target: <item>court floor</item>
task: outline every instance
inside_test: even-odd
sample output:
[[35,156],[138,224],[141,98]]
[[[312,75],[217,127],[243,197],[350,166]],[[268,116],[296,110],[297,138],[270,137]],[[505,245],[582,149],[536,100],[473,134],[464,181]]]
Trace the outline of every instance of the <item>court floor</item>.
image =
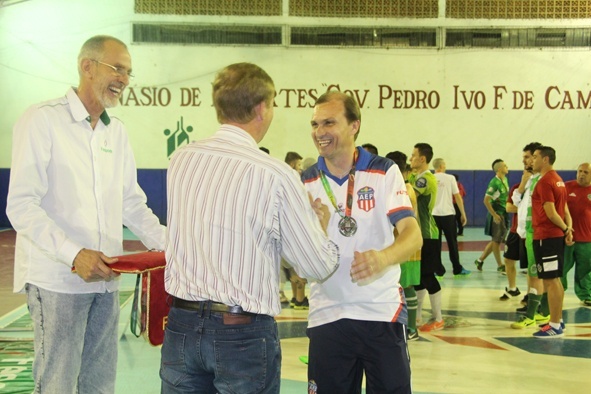
[[[442,279],[445,329],[431,334],[423,334],[419,340],[409,343],[414,393],[534,393],[543,391],[557,393],[588,393],[591,380],[587,374],[591,369],[591,308],[584,307],[576,298],[570,288],[566,292],[564,306],[567,330],[565,338],[545,341],[532,338],[533,329],[514,330],[508,326],[519,316],[515,313],[521,297],[505,301],[498,300],[507,279],[496,272],[496,265],[491,255],[486,261],[483,272],[476,272],[473,262],[485,244],[486,238],[480,228],[468,228],[460,239],[461,259],[466,269],[472,270],[472,275],[463,279],[455,279],[448,275]],[[131,304],[124,294],[121,314],[118,371],[115,393],[159,393],[160,381],[158,376],[160,349],[131,334],[128,327]],[[32,333],[26,322],[26,306],[18,305],[0,317],[0,393],[25,393],[30,372],[30,340]],[[281,394],[307,393],[306,366],[299,359],[308,353],[305,332],[307,312],[285,308],[276,319],[280,330],[283,359]],[[134,278],[130,275],[122,284],[122,292],[128,292],[133,288]],[[524,292],[526,288],[525,275],[518,273],[518,287]],[[428,301],[423,314],[424,319],[428,319],[430,311]],[[125,249],[134,250],[133,235],[126,235],[132,242]],[[444,265],[451,271],[449,260],[444,252]],[[10,252],[10,247],[2,247],[0,254]],[[289,285],[285,290],[289,297]]]

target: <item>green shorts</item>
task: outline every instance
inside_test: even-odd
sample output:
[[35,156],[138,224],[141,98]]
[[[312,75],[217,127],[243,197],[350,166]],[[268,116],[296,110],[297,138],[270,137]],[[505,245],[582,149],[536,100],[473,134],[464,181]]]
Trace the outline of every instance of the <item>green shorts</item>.
[[421,277],[421,265],[420,260],[416,261],[409,261],[401,264],[401,269],[400,284],[402,288],[406,288],[410,286],[419,285]]

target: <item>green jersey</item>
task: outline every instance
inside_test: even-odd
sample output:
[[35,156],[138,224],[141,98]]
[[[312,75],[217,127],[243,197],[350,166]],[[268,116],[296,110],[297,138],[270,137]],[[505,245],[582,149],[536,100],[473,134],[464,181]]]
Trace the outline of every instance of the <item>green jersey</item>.
[[540,174],[534,174],[530,179],[530,184],[528,189],[526,192],[524,197],[527,197],[527,214],[525,223],[526,227],[526,232],[533,234],[532,215],[532,202],[531,197],[533,193],[535,187],[540,178]]
[[435,176],[428,170],[420,174],[411,174],[409,178],[409,183],[411,184],[417,195],[417,207],[419,215],[419,223],[423,239],[439,239],[439,231],[435,221],[432,215],[432,211],[434,207],[437,193],[437,181]]
[[491,205],[494,211],[502,217],[506,216],[506,205],[508,197],[509,187],[508,182],[505,176],[502,180],[496,176],[489,182],[489,184],[487,188],[486,195],[491,198]]

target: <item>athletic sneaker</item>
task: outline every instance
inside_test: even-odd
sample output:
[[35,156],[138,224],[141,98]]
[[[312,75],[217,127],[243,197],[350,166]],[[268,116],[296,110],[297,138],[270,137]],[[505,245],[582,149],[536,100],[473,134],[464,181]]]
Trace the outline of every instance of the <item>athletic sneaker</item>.
[[528,302],[528,294],[526,294],[520,302],[522,304],[520,305],[527,306]]
[[309,308],[309,301],[307,297],[305,297],[303,301],[300,302],[296,300],[293,307],[296,310],[308,310]]
[[531,319],[526,316],[522,316],[522,318],[518,321],[511,324],[511,328],[516,329],[521,329],[529,327],[535,327],[536,323],[535,319]]
[[550,321],[550,317],[549,315],[547,316],[542,315],[542,314],[537,313],[534,315],[534,319],[536,322],[536,324],[542,324],[542,325],[546,324]]
[[289,302],[290,308],[294,308],[296,302],[296,298],[294,296]]
[[464,278],[468,277],[471,273],[471,271],[467,270],[464,268],[462,268],[462,271],[460,273],[456,274],[454,274],[454,278]]
[[505,266],[506,265],[502,265],[497,268],[497,272],[498,272],[503,275],[506,275]]
[[526,304],[525,306],[519,307],[521,308],[516,308],[516,312],[519,313],[526,313],[528,308]]
[[483,263],[483,261],[479,261],[477,258],[474,262],[474,263],[476,266],[478,270],[478,271],[482,271]]
[[427,332],[436,331],[444,329],[445,324],[443,320],[441,321],[437,321],[433,319],[431,320],[425,324],[419,327],[419,331],[423,332]]
[[506,286],[505,289],[504,294],[499,298],[502,302],[503,301],[510,299],[511,297],[515,297],[520,295],[521,293],[517,287],[516,290],[509,290]]
[[407,329],[407,341],[409,342],[418,340],[420,337],[418,331],[419,330],[413,330]]
[[556,339],[561,337],[565,334],[561,328],[556,329],[554,328],[549,324],[547,324],[537,332],[533,334],[534,338],[541,339]]
[[585,306],[590,306],[591,308],[591,299],[587,300],[584,300],[583,303]]
[[[564,322],[562,320],[560,323],[561,330],[564,332],[566,332],[566,327]],[[550,324],[548,323],[544,324],[540,324],[538,327],[541,329],[545,326]]]

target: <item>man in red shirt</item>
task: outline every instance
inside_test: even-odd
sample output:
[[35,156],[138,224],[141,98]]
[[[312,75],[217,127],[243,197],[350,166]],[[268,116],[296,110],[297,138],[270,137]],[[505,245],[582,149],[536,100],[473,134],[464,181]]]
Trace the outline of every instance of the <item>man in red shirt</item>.
[[567,192],[567,204],[572,217],[574,245],[566,246],[565,251],[564,271],[562,278],[562,283],[565,289],[567,288],[567,274],[575,265],[574,286],[574,290],[577,297],[587,306],[591,306],[591,163],[583,163],[578,167],[577,174],[577,179],[565,183]]
[[532,335],[540,339],[552,339],[562,337],[564,327],[562,319],[562,309],[564,290],[561,280],[564,262],[564,250],[565,240],[568,245],[572,244],[573,233],[571,217],[566,203],[567,197],[566,187],[563,181],[553,168],[556,157],[555,150],[547,146],[542,146],[535,150],[533,157],[533,172],[539,172],[541,176],[532,193],[532,222],[534,231],[533,242],[534,254],[538,272],[538,277],[543,280],[545,290],[548,294],[548,299],[550,310],[550,322]]

